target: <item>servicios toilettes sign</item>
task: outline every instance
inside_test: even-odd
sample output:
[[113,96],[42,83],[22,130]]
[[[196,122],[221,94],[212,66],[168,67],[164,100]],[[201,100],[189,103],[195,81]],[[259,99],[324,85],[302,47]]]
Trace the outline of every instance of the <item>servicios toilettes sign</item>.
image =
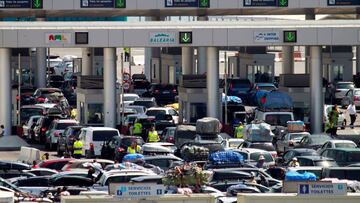
[[158,44],[156,45],[162,44],[167,44],[165,45],[174,44],[176,43],[176,36],[175,32],[151,32],[149,38],[149,43],[152,44]]

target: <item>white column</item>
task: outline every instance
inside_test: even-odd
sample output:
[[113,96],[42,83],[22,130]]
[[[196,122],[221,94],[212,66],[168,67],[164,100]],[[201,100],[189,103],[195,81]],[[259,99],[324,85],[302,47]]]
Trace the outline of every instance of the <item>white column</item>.
[[46,66],[47,68],[46,59],[46,48],[36,48],[36,58],[37,64],[36,71],[36,75],[35,79],[36,83],[35,83],[37,88],[41,88],[46,87]]
[[[197,74],[202,74],[206,73],[207,65],[207,52],[206,54],[207,48],[205,47],[198,47],[197,52]],[[208,17],[206,16],[199,16],[198,19],[198,21],[208,21]]]
[[116,95],[116,49],[114,48],[104,48],[104,76],[103,74],[104,80],[104,118],[105,116],[104,125],[106,127],[116,127],[116,100],[117,102]]
[[82,48],[82,66],[81,75],[92,75],[92,63],[93,53],[92,48]]
[[191,47],[182,47],[182,75],[188,75],[193,73],[193,48]]
[[322,87],[322,60],[321,47],[319,46],[311,46],[310,49],[310,81],[311,103],[311,130],[314,134],[323,132],[322,131],[323,119],[323,111],[324,101]]
[[283,68],[283,74],[293,74],[294,72],[294,53],[293,46],[283,46],[282,49],[283,54],[282,59],[283,57],[283,64],[282,62]]
[[4,135],[11,135],[12,119],[12,97],[11,90],[12,92],[11,83],[11,64],[10,59],[11,53],[11,49],[5,48],[0,48],[0,66],[1,70],[0,79],[0,98],[2,98],[1,102],[0,103],[0,125],[4,125],[5,132]]
[[219,108],[220,110],[219,95],[219,52],[217,48],[215,47],[208,47],[207,50],[207,89],[208,93],[207,98],[207,116],[212,117],[219,118],[220,116]]
[[[309,46],[305,46],[305,73],[309,74],[310,72],[310,48]],[[316,20],[316,15],[313,13],[309,13],[311,14],[306,14],[305,17],[306,20]]]
[[[144,61],[145,59],[144,66],[144,73],[149,81],[151,81],[152,77],[151,78],[152,70],[152,58],[160,58],[160,48],[156,47],[150,48],[152,47],[147,47],[149,48],[145,48],[145,52]],[[155,16],[145,17],[145,21],[160,21],[161,19],[159,17]]]

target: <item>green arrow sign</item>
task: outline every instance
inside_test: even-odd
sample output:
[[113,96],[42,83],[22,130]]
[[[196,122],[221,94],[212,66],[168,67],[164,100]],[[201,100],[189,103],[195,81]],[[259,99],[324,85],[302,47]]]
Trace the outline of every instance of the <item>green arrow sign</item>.
[[279,0],[278,6],[281,7],[288,7],[288,0]]
[[180,41],[179,39],[180,44],[191,44],[192,42],[192,32],[181,32],[179,33]]
[[35,9],[42,9],[43,7],[43,0],[32,0],[32,8]]
[[210,0],[200,0],[199,4],[199,8],[209,8],[210,6]]
[[284,31],[284,42],[287,43],[296,43],[297,41],[297,31]]
[[126,8],[126,0],[116,0],[115,4],[115,8]]

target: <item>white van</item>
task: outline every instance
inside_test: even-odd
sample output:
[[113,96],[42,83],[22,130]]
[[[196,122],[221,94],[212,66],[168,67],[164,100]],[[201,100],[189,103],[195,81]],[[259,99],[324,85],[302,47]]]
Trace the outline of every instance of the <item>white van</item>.
[[120,134],[118,130],[114,128],[102,127],[87,127],[89,128],[85,128],[81,129],[81,132],[79,136],[80,139],[83,144],[82,153],[82,155],[86,157],[99,156],[101,155],[101,151],[102,145],[105,141],[111,140],[110,139],[115,136],[120,136]]
[[293,112],[289,111],[283,111],[285,112],[279,111],[264,111],[256,110],[255,113],[255,119],[261,121],[263,121],[268,124],[272,126],[281,126],[286,127],[288,121],[292,121],[294,120],[294,116]]

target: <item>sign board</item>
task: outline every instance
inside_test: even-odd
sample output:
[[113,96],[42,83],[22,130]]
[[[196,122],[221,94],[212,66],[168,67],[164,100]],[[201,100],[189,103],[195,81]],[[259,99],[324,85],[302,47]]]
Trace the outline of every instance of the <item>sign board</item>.
[[192,44],[192,32],[179,32],[179,43],[182,44]]
[[89,41],[88,32],[75,32],[75,44],[88,44]]
[[328,6],[356,6],[360,5],[360,1],[358,0],[328,0]]
[[167,44],[165,45],[171,44],[175,44],[176,42],[176,36],[175,32],[151,32],[149,38],[149,43],[152,44]]
[[243,6],[246,7],[288,7],[288,0],[243,0],[244,2]]
[[129,90],[130,88],[130,84],[128,82],[125,82],[124,84],[123,82],[123,86],[124,90]]
[[71,43],[71,39],[72,35],[71,33],[46,33],[45,36],[45,43],[48,44],[69,44]]
[[165,0],[165,7],[192,7],[205,8],[209,8],[210,6],[210,0]]
[[126,0],[81,0],[80,3],[80,7],[83,8],[126,8]]
[[130,74],[128,73],[123,73],[123,81],[128,82],[126,81],[130,81]]
[[110,183],[109,186],[109,193],[110,195],[114,195],[118,198],[129,199],[135,199],[147,197],[152,197],[161,196],[165,194],[165,187],[166,186],[153,183]]
[[296,43],[297,41],[297,31],[293,31],[293,30],[291,31],[285,31],[283,32],[284,36],[283,35],[284,39],[284,43]]
[[254,42],[264,43],[275,43],[280,41],[280,36],[279,32],[275,32],[269,31],[271,32],[254,32]]
[[296,193],[300,196],[330,196],[347,195],[347,184],[345,183],[338,183],[320,182],[310,182],[306,184],[299,184],[298,189],[298,193]]
[[15,8],[13,9],[25,8],[42,9],[43,7],[43,0],[0,0],[0,8],[3,9],[8,9]]

